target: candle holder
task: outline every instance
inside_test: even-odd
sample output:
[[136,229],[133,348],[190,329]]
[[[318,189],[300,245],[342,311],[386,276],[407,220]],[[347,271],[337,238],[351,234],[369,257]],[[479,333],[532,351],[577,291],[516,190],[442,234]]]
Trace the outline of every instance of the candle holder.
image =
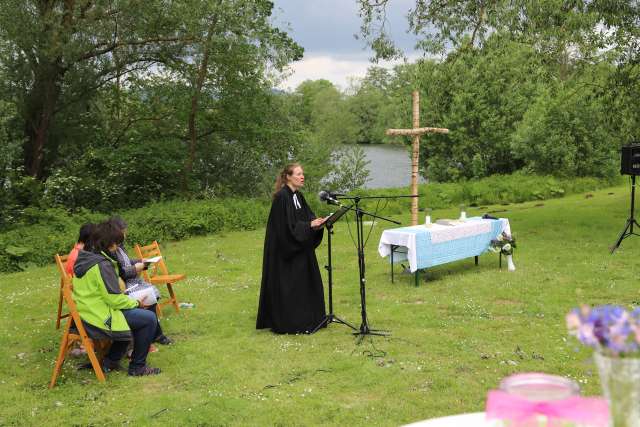
[[573,380],[559,376],[540,373],[525,373],[510,376],[502,380],[498,390],[491,390],[488,395],[486,413],[487,419],[500,420],[502,427],[551,427],[560,426],[583,427],[609,427],[609,412],[606,400],[598,397],[581,397],[578,384]]
[[425,226],[427,227],[431,226],[431,217],[432,209],[430,208],[426,208],[425,211]]
[[521,374],[515,374],[503,379],[500,384],[499,389],[511,395],[519,396],[531,401],[545,401],[560,400],[580,395],[580,389],[578,383],[570,379],[559,376],[540,373],[525,373]]
[[466,213],[466,209],[464,204],[461,204],[460,207],[460,215],[459,220],[461,221],[465,221],[467,218]]

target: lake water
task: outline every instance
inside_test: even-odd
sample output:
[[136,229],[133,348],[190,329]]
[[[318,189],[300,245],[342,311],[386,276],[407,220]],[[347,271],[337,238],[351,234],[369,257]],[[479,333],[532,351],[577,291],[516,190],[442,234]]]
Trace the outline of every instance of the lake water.
[[[411,180],[411,162],[410,153],[407,147],[398,145],[359,145],[364,151],[369,162],[368,167],[370,172],[369,179],[364,188],[381,188],[404,187],[410,186]],[[422,183],[426,182],[421,176],[418,182]]]

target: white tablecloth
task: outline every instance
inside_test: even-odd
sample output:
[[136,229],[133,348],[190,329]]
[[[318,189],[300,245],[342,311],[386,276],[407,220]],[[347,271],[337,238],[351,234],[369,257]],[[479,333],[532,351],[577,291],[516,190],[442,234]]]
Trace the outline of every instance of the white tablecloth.
[[404,427],[496,427],[500,426],[499,421],[491,420],[493,421],[486,421],[484,412],[477,413],[473,413],[450,416],[425,420],[413,423]]
[[379,254],[383,257],[390,255],[392,250],[392,246],[401,246],[407,249],[394,254],[394,263],[407,258],[412,273],[421,268],[427,268],[448,262],[479,255],[487,250],[492,239],[502,232],[511,235],[509,220],[502,218],[495,220],[485,219],[474,217],[455,225],[448,225],[432,224],[428,227],[423,225],[384,230],[379,241]]

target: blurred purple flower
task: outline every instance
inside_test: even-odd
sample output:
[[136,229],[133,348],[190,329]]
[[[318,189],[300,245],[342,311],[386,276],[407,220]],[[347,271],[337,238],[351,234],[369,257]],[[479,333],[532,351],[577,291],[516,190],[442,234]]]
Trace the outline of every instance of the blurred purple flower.
[[566,315],[566,323],[570,334],[576,337],[584,344],[602,352],[616,356],[620,355],[624,356],[636,352],[640,349],[640,308],[636,308],[631,313],[621,306],[607,305],[592,308],[585,306],[574,309]]

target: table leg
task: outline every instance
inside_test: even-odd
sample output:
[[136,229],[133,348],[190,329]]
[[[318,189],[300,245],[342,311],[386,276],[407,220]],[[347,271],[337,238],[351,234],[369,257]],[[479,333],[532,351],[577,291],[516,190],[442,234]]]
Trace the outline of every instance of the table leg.
[[392,285],[394,282],[394,268],[393,270],[394,264],[393,255],[395,250],[395,246],[393,245],[391,245],[391,260],[390,258],[391,266],[391,277]]

